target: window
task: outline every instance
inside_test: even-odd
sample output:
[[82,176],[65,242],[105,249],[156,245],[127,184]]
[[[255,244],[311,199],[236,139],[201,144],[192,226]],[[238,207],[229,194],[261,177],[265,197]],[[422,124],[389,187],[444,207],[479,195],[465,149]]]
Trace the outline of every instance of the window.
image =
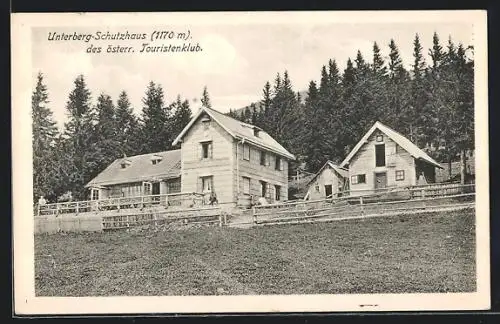
[[278,156],[276,156],[275,163],[275,170],[281,170],[281,158]]
[[146,195],[150,195],[151,193],[152,186],[151,183],[147,182],[144,182],[143,185],[143,194]]
[[357,175],[351,176],[351,184],[359,184],[366,183],[366,178],[365,174],[359,174],[361,175]]
[[209,142],[203,142],[201,143],[202,151],[202,159],[211,159],[213,155],[212,153],[213,149],[213,146],[211,141]]
[[207,121],[203,121],[203,126],[204,130],[209,130],[210,124],[210,120],[205,120]]
[[259,137],[259,132],[261,131],[257,128],[254,128],[253,130],[254,136]]
[[376,165],[376,167],[385,166],[385,144],[378,144],[380,145],[375,145]]
[[91,192],[91,200],[99,200],[99,189],[92,189]]
[[320,190],[320,188],[319,184],[316,184],[315,188],[316,192],[319,192]]
[[260,165],[261,165],[265,166],[266,164],[266,153],[265,151],[261,151],[260,154]]
[[161,162],[162,158],[161,156],[155,154],[155,156],[154,154],[151,158],[151,161],[153,165],[159,164]]
[[181,181],[179,180],[172,180],[167,182],[167,192],[170,193],[179,193],[181,190]]
[[261,195],[262,197],[266,197],[267,191],[267,183],[263,181],[260,181],[261,187]]
[[405,176],[404,175],[404,170],[396,170],[395,173],[396,173],[395,175],[396,181],[400,181],[404,180]]
[[128,167],[131,163],[128,161],[123,161],[123,163],[122,161],[120,165],[122,170],[123,169],[124,169]]
[[250,158],[250,146],[246,144],[244,144],[243,147],[243,158],[244,160],[248,160],[249,162]]
[[209,177],[203,177],[201,178],[202,182],[202,192],[208,192],[212,191],[213,185],[213,177],[211,176],[207,176]]
[[276,201],[280,201],[281,197],[281,186],[277,185],[275,185],[275,199]]
[[250,180],[251,182],[250,178],[246,177],[243,177],[243,193],[246,194],[250,194]]
[[383,142],[383,135],[380,134],[376,136],[376,142]]

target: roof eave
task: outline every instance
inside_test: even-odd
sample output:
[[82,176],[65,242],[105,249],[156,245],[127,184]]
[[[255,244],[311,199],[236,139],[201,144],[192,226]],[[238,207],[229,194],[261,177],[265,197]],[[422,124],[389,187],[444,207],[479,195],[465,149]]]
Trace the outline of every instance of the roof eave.
[[273,148],[263,144],[255,142],[248,138],[240,135],[235,135],[237,136],[233,136],[237,139],[247,141],[258,147],[266,149],[273,152],[274,153],[278,154],[291,160],[296,160],[296,157],[292,154],[287,151],[286,152],[281,152]]

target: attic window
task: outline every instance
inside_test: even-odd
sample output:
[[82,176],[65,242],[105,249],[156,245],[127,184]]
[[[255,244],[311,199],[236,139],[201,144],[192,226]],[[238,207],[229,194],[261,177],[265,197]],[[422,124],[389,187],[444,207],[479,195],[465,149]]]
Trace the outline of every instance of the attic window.
[[161,162],[162,158],[162,157],[158,155],[154,155],[151,157],[151,161],[153,165],[159,164]]
[[201,120],[202,123],[205,130],[208,130],[210,125],[210,120],[211,122],[210,116],[206,115],[204,115]]
[[259,129],[255,127],[254,129],[253,127],[253,132],[254,136],[259,137],[260,129]]
[[122,161],[120,165],[121,169],[124,169],[128,167],[131,163],[131,162],[127,160],[123,160],[125,161]]
[[383,142],[383,135],[380,134],[376,136],[376,142]]

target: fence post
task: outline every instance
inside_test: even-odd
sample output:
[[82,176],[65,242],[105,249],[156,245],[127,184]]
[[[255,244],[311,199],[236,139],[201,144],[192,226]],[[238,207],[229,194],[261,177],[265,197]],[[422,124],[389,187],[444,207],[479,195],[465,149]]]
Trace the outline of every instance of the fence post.
[[225,213],[223,213],[223,219],[224,225],[227,225],[227,214]]
[[219,223],[219,227],[222,227],[222,215],[220,214],[218,215]]
[[79,210],[79,202],[76,202],[76,213],[78,216]]
[[361,211],[361,215],[364,215],[364,209],[363,202],[363,198],[364,197],[360,196],[360,203]]
[[253,221],[254,224],[257,224],[257,220],[256,211],[255,207],[252,207]]

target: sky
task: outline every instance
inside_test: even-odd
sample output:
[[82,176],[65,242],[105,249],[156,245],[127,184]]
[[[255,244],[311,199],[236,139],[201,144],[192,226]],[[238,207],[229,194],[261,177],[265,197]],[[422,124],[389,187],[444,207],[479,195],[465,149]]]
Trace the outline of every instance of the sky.
[[[32,71],[33,89],[37,72],[42,72],[49,93],[50,107],[60,128],[66,120],[65,106],[77,75],[83,74],[91,92],[93,105],[101,93],[110,94],[115,102],[122,90],[126,90],[137,115],[142,109],[142,100],[147,84],[151,81],[162,85],[168,104],[178,96],[191,102],[201,96],[204,86],[208,89],[213,108],[223,112],[242,107],[261,99],[263,87],[266,81],[273,82],[277,73],[287,70],[295,91],[307,90],[310,80],[319,81],[322,64],[326,65],[329,59],[335,59],[342,72],[348,58],[354,59],[359,48],[366,60],[371,60],[373,42],[377,41],[383,55],[387,59],[389,43],[392,37],[398,46],[405,65],[409,68],[412,61],[413,39],[418,32],[423,47],[426,61],[431,62],[427,54],[432,44],[432,34],[437,31],[444,48],[450,36],[455,43],[460,42],[467,46],[473,43],[472,25],[468,23],[448,22],[439,24],[433,23],[348,24],[344,23],[318,24],[267,24],[209,25],[188,27],[192,38],[185,42],[193,44],[199,43],[204,51],[196,53],[137,53],[144,41],[115,41],[111,43],[126,45],[133,44],[136,48],[136,53],[120,54],[87,54],[86,50],[92,42],[74,41],[48,41],[49,32],[84,33],[94,33],[98,30],[111,32],[150,33],[154,30],[171,30],[171,26],[105,28],[101,27],[57,28],[37,27],[32,30]],[[106,42],[100,41],[93,44],[106,47]]]

